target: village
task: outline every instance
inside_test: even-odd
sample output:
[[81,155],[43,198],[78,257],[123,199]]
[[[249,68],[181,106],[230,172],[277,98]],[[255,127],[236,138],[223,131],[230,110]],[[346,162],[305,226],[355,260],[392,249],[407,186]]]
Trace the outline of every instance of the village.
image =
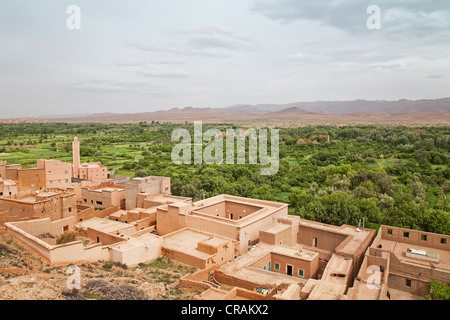
[[22,169],[20,165],[0,161],[0,224],[5,227],[5,232],[51,265],[64,266],[105,261],[131,267],[152,262],[163,257],[184,265],[196,268],[196,272],[187,274],[179,279],[178,288],[195,289],[198,293],[194,299],[205,300],[422,300],[429,292],[429,281],[449,282],[450,276],[450,236],[383,225],[378,231],[359,225],[335,226],[308,220],[288,214],[288,204],[284,203],[222,194],[197,201],[171,194],[170,177],[153,176],[129,178],[114,175],[99,162],[80,163],[80,142],[74,137],[72,148],[73,163],[49,159],[37,159],[35,168]]

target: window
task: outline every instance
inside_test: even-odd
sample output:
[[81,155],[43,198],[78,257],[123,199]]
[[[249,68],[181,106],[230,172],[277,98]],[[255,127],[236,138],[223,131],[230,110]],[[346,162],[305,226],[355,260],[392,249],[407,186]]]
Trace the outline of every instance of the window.
[[68,174],[68,170],[65,170],[65,174]]
[[405,232],[407,231],[403,232],[403,236],[406,238],[409,238],[409,232]]
[[421,240],[426,241],[427,241],[427,235],[421,235]]
[[317,247],[317,238],[313,238],[313,242],[312,245],[313,247]]
[[87,202],[87,199],[84,199],[84,202]]
[[409,287],[410,288],[412,284],[412,281],[410,279],[406,279],[405,283],[406,287]]
[[441,244],[447,244],[447,239],[445,238],[441,238]]
[[280,269],[280,265],[277,263],[276,262],[274,266],[275,270],[279,270]]
[[299,269],[298,272],[298,276],[300,277],[304,277],[304,270]]
[[96,201],[97,206],[98,205],[102,205],[102,201]]
[[393,230],[392,229],[388,229],[387,232],[387,234],[392,235],[393,234]]
[[70,206],[68,209],[69,212],[72,212],[72,208]]

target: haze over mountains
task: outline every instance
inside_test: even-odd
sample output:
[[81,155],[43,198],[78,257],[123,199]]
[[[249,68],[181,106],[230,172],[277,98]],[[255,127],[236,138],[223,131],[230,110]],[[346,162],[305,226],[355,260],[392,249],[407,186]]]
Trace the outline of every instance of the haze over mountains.
[[372,101],[363,100],[345,101],[323,101],[280,104],[237,105],[221,108],[202,108],[188,107],[150,112],[121,114],[117,113],[99,113],[76,115],[52,116],[41,117],[49,121],[78,122],[140,122],[144,121],[175,122],[196,121],[213,122],[272,121],[313,123],[317,124],[346,123],[390,123],[445,124],[450,124],[450,98],[436,99],[386,101],[382,100]]

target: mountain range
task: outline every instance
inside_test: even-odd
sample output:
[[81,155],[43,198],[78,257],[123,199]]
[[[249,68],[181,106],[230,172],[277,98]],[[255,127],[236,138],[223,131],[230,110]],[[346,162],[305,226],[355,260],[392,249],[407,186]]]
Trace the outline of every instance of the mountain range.
[[174,108],[167,110],[137,113],[100,113],[57,116],[45,116],[44,119],[54,122],[114,122],[118,123],[129,122],[157,121],[162,122],[172,122],[176,123],[197,121],[212,122],[271,122],[275,121],[282,122],[296,122],[313,124],[352,123],[368,124],[381,122],[385,123],[450,124],[450,97],[441,99],[403,100],[393,101],[379,100],[371,101],[365,100],[301,102],[282,104],[267,104],[247,105],[243,104],[220,108],[200,108],[194,107]]

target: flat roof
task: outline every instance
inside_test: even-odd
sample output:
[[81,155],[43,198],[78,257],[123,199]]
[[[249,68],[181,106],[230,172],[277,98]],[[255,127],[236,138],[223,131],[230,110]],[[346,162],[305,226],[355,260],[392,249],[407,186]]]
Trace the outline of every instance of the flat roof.
[[388,250],[394,253],[400,261],[409,263],[419,265],[423,267],[431,268],[429,261],[417,259],[418,258],[410,257],[406,256],[406,251],[412,248],[419,252],[430,252],[434,253],[434,255],[439,257],[439,262],[432,262],[436,269],[440,269],[449,273],[450,269],[450,253],[448,250],[435,248],[425,246],[415,245],[417,244],[412,245],[409,243],[405,243],[392,240],[381,239],[377,245],[381,244],[383,250]]
[[219,270],[222,272],[235,278],[241,279],[255,283],[262,286],[271,286],[275,287],[283,283],[291,284],[289,283],[299,284],[302,288],[308,279],[297,277],[289,276],[285,274],[281,273],[258,269],[251,266],[272,252],[285,254],[287,253],[296,254],[299,250],[294,248],[291,252],[286,246],[286,252],[282,246],[272,245],[263,243],[259,243],[246,253],[238,257],[234,260],[222,266]]
[[125,242],[119,243],[113,246],[119,250],[125,250],[141,246],[144,244],[150,243],[158,239],[160,237],[150,233],[147,233],[140,236],[129,239]]
[[182,229],[182,230],[163,236],[163,247],[174,250],[182,252],[189,255],[195,256],[200,258],[205,259],[211,256],[211,254],[203,252],[197,250],[199,242],[207,242],[213,245],[218,245],[225,244],[232,240],[215,235],[211,235],[198,232],[188,229]]
[[94,218],[83,221],[78,223],[77,226],[80,228],[89,228],[107,233],[112,233],[122,229],[133,227],[132,225],[118,221],[106,219],[104,218],[94,217]]
[[282,231],[284,231],[292,227],[291,226],[291,225],[279,223],[274,224],[261,230],[264,232],[268,233],[277,234]]

